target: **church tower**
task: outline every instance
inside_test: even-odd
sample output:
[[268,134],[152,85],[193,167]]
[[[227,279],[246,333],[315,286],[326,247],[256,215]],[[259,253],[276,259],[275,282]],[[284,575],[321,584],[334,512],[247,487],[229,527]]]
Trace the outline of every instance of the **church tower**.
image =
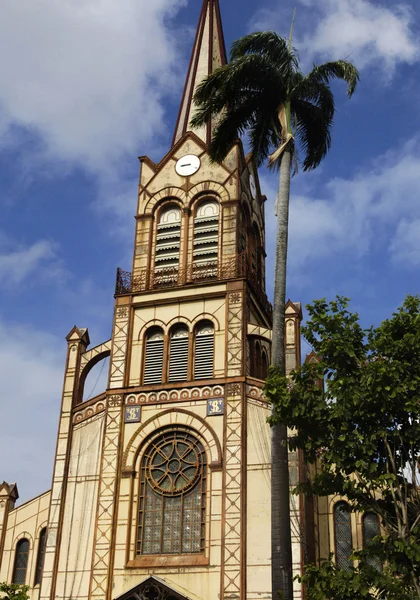
[[[52,488],[37,504],[27,504],[27,522],[19,537],[28,539],[27,580],[30,586],[39,564],[35,550],[41,530],[48,531],[42,556],[43,578],[31,591],[32,599],[151,600],[253,600],[271,598],[270,487],[270,430],[266,420],[270,411],[261,389],[270,363],[272,309],[265,292],[265,202],[254,163],[238,140],[222,164],[210,163],[208,152],[213,123],[193,132],[190,128],[194,91],[202,79],[227,60],[218,0],[204,0],[172,144],[158,165],[145,155],[141,157],[132,270],[117,272],[112,338],[91,349],[87,330],[74,327],[67,336],[68,350]],[[300,305],[287,304],[286,344],[288,370],[300,361],[299,335]],[[84,382],[93,365],[110,356],[107,390],[89,401],[83,401]],[[302,557],[297,518],[293,550],[296,572],[300,571]],[[5,544],[10,548],[3,580],[13,571],[13,533]],[[297,480],[298,458],[291,455],[291,477]],[[292,515],[300,514],[301,506],[292,505]],[[302,597],[297,586],[295,599]]]

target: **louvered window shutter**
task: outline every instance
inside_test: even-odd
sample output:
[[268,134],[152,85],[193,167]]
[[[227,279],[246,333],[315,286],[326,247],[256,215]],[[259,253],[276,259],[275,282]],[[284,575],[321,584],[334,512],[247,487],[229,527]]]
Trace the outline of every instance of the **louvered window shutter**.
[[217,267],[218,258],[219,236],[219,203],[212,201],[207,201],[199,206],[196,215],[194,223],[194,265],[198,267],[203,266],[208,266],[213,265]]
[[162,383],[163,365],[164,339],[163,332],[154,330],[147,336],[146,343],[146,351],[144,371],[144,385]]
[[186,381],[188,377],[188,366],[189,344],[189,333],[187,327],[180,327],[173,330],[170,340],[169,380],[171,382]]
[[351,515],[348,504],[344,502],[338,502],[334,508],[334,525],[335,533],[336,555],[336,566],[345,570],[350,570],[352,566],[351,556],[353,551],[352,544]]
[[208,379],[213,377],[214,367],[214,328],[212,324],[206,324],[198,328],[196,333],[195,346],[194,379]]
[[180,249],[181,225],[181,212],[179,208],[175,207],[170,207],[161,213],[157,231],[155,266],[155,278],[157,283],[163,283],[171,281],[177,278],[178,273]]

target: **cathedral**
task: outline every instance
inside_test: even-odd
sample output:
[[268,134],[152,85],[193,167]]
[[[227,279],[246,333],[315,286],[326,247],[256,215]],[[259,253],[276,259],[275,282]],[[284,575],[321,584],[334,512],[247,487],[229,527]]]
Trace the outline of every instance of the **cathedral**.
[[[112,338],[91,348],[87,329],[74,327],[66,337],[68,347],[51,490],[15,508],[18,492],[17,483],[0,483],[0,581],[29,585],[30,600],[263,600],[271,598],[270,483],[270,408],[261,392],[270,360],[272,307],[265,293],[265,202],[254,163],[238,141],[222,164],[212,164],[207,154],[213,123],[198,130],[190,130],[194,90],[205,77],[227,60],[218,0],[204,0],[171,148],[158,164],[142,155],[137,204],[132,271],[117,270]],[[344,568],[352,547],[362,545],[364,523],[338,500],[290,496],[294,574],[300,574],[304,564],[325,557],[332,550]],[[288,302],[286,309],[286,364],[288,372],[300,363],[300,304]],[[109,357],[107,391],[84,402],[84,385],[91,368]],[[290,486],[306,475],[304,465],[296,453],[289,453]],[[305,590],[294,581],[294,599],[304,598]]]

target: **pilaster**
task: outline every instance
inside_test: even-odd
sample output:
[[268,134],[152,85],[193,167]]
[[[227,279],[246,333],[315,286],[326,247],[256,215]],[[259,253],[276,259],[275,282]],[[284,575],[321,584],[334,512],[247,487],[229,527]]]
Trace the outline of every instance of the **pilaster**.
[[245,578],[246,562],[246,509],[245,476],[244,465],[245,439],[243,435],[243,428],[245,416],[242,398],[243,394],[243,385],[239,383],[231,383],[226,386],[226,411],[224,449],[225,458],[224,481],[223,529],[222,538],[222,567],[221,600],[242,600],[246,598]]
[[10,484],[3,482],[0,486],[0,569],[3,555],[4,545],[9,512],[14,508],[15,503],[19,496],[16,484]]
[[89,343],[89,337],[87,329],[80,329],[75,326],[67,336],[68,347],[63,389],[61,410],[51,493],[51,498],[48,525],[48,534],[45,555],[42,583],[39,598],[43,600],[55,599],[55,590],[61,539],[61,533],[65,502],[72,434],[72,410],[77,397],[78,378],[81,356],[86,350]]
[[130,311],[129,298],[121,298],[115,308],[114,321],[114,325],[112,341],[112,347],[110,363],[110,375],[109,388],[112,389],[122,388],[125,384],[125,379],[127,359],[129,327]]
[[114,395],[108,398],[100,481],[97,516],[96,520],[91,587],[89,597],[93,600],[104,600],[112,597],[112,577],[114,550],[113,540],[115,536],[116,511],[118,490],[117,481],[118,466],[120,462],[121,427],[122,421],[123,400],[120,395]]
[[[302,318],[302,313],[300,303],[293,304],[290,300],[286,303],[285,318],[285,341],[286,373],[288,374],[299,366],[301,362],[300,331],[300,325]],[[296,496],[290,493],[290,507],[292,542],[292,549],[293,571],[294,575],[301,574],[303,565],[305,561],[305,533],[304,514],[305,500],[303,496]],[[289,469],[290,491],[294,488],[299,480],[300,470],[300,455],[296,452],[289,452]],[[298,581],[294,581],[294,596],[295,600],[302,598],[302,586]]]

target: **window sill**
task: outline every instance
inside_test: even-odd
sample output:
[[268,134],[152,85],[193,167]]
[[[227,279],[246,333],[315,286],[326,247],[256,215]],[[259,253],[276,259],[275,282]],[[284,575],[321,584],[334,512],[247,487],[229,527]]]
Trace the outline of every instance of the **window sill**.
[[188,567],[208,565],[209,561],[207,556],[195,554],[186,554],[182,555],[150,555],[140,556],[133,560],[127,562],[127,568],[159,567]]

